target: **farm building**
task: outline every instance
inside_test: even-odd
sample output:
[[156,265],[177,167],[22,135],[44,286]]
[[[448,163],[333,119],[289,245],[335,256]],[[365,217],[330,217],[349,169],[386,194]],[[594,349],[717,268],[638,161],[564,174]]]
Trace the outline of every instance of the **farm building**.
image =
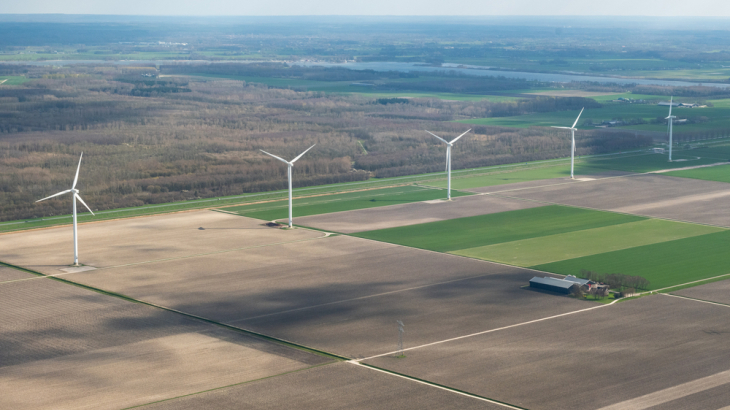
[[539,289],[546,290],[558,293],[569,294],[571,293],[573,287],[578,287],[582,286],[580,283],[569,280],[564,279],[560,279],[549,277],[535,277],[530,280],[530,287]]

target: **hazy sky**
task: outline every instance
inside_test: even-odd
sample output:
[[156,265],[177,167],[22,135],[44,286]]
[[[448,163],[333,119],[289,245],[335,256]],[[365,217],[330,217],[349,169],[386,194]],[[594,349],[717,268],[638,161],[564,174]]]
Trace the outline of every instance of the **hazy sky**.
[[228,16],[295,15],[454,15],[478,16],[483,15],[552,15],[657,16],[730,16],[730,0],[358,0],[352,1],[332,0],[139,0],[25,0],[21,1],[4,1],[0,8],[0,13],[34,14],[43,13],[147,15]]

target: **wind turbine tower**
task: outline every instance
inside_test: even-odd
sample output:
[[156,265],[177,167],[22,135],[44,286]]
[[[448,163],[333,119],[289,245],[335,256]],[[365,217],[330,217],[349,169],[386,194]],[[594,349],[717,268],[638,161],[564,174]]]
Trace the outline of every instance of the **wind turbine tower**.
[[673,119],[677,117],[676,116],[672,116],[671,111],[672,113],[673,98],[672,96],[670,100],[669,111],[669,115],[665,119],[669,120],[668,121],[669,143],[669,156],[668,158],[669,162],[672,162],[672,149],[673,143],[672,139],[673,123]]
[[565,127],[553,126],[553,128],[563,129],[567,129],[571,130],[571,138],[572,142],[571,147],[571,179],[574,179],[574,155],[576,150],[575,139],[575,132],[577,129],[575,128],[584,109],[582,108],[572,127]]
[[80,201],[89,211],[93,216],[94,214],[88,206],[82,199],[79,194],[79,190],[75,189],[78,180],[81,162],[83,154],[82,152],[81,154],[79,162],[74,180],[71,189],[63,191],[37,201],[35,202],[39,202],[58,196],[68,193],[73,193],[73,228],[74,250],[74,266],[79,266],[78,257],[77,225],[77,211],[76,200]]
[[446,171],[448,175],[447,180],[447,200],[451,200],[451,150],[455,142],[471,130],[471,128],[465,132],[449,142],[442,138],[434,134],[429,131],[425,131],[446,144],[447,144],[446,157]]
[[262,150],[261,151],[266,154],[287,164],[288,166],[288,177],[289,199],[289,216],[288,227],[292,228],[293,224],[292,209],[292,168],[295,162],[299,159],[316,145],[315,144],[303,152],[291,161],[287,161],[279,157]]

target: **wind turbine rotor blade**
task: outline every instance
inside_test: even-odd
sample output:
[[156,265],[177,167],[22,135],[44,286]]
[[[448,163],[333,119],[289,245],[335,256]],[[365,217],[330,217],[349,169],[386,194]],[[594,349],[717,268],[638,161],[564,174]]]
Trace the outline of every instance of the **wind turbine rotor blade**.
[[455,142],[470,131],[472,130],[470,129],[468,130],[451,141],[451,144],[455,143]]
[[82,199],[78,194],[74,194],[75,198],[77,199],[88,209],[91,214],[95,216],[95,215],[91,209],[89,207]]
[[262,150],[259,150],[262,152],[270,156],[283,162],[287,164],[289,164],[289,162],[279,157]]
[[292,165],[295,162],[315,146],[317,144],[315,144],[313,145],[291,161]]
[[573,125],[571,128],[575,128],[575,127],[577,124],[581,115],[582,115],[583,110],[584,112],[584,107],[583,107],[580,112]]
[[569,127],[555,126],[551,126],[552,128],[563,129],[567,129],[569,130],[574,128]]
[[83,154],[83,152],[82,151],[78,165],[76,174],[74,179],[73,184],[71,189],[74,189],[77,183],[80,169],[81,161]]
[[73,191],[71,190],[66,190],[61,192],[60,192],[45,198],[35,201],[36,202],[44,201],[45,200],[58,196],[71,192]]
[[443,142],[447,144],[449,143],[444,139],[434,134],[429,131],[426,130],[426,132],[430,134]]

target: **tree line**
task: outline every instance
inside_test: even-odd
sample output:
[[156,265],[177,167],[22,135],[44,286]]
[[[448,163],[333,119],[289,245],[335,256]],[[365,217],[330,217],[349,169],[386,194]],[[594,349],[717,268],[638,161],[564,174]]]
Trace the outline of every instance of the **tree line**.
[[[85,152],[78,185],[93,210],[98,210],[278,189],[286,187],[286,167],[260,153],[261,149],[289,159],[316,142],[317,146],[293,168],[295,187],[362,180],[380,177],[444,170],[443,145],[423,131],[427,129],[447,137],[457,135],[471,126],[450,120],[483,116],[495,108],[494,103],[453,101],[414,98],[405,103],[377,103],[375,98],[358,95],[340,95],[279,89],[227,79],[151,80],[122,67],[79,66],[67,68],[31,67],[35,79],[24,84],[0,89],[0,219],[10,220],[70,213],[69,200],[54,199],[35,204],[35,200],[67,188],[71,184],[80,152]],[[479,126],[454,149],[454,169],[559,157],[568,151],[569,135],[549,128],[516,129]],[[646,138],[583,131],[578,153],[595,153],[646,145]],[[163,92],[142,96],[133,94],[134,88],[186,87],[190,92]],[[42,79],[44,74],[81,74],[85,75],[56,75]]]

